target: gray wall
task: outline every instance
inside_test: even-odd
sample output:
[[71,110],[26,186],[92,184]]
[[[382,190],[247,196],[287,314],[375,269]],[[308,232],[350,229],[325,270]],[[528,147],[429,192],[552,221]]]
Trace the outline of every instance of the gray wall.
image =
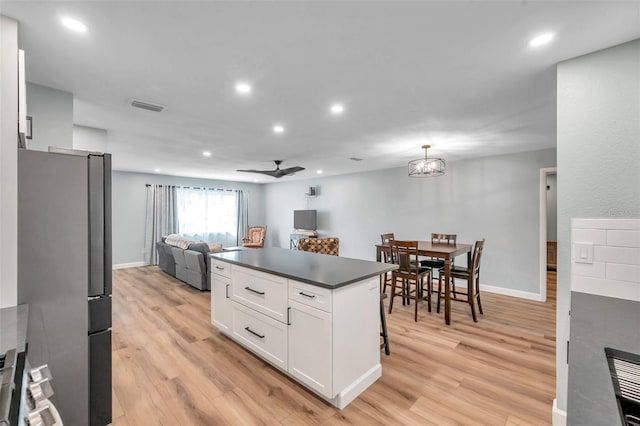
[[27,107],[28,115],[32,117],[32,139],[27,141],[27,149],[47,151],[49,146],[53,146],[65,148],[72,148],[73,134],[73,97],[71,93],[35,84],[27,83]]
[[547,240],[552,241],[557,241],[557,174],[547,175],[547,198],[546,196],[547,204]]
[[632,42],[567,61],[558,65],[558,118],[557,122],[558,178],[558,248],[556,373],[558,409],[566,410],[567,389],[566,341],[569,337],[570,273],[570,218],[640,218],[640,40]]
[[145,223],[146,195],[146,184],[167,184],[187,186],[200,186],[229,189],[242,189],[247,194],[248,200],[249,225],[259,225],[264,224],[264,209],[263,186],[256,184],[191,178],[161,175],[126,172],[114,171],[112,175],[113,187],[112,197],[113,201],[113,265],[143,262],[144,258],[143,254]]
[[18,27],[17,22],[4,16],[0,16],[0,78],[0,91],[2,95],[0,99],[1,116],[0,123],[0,308],[17,305],[17,160],[18,110]]
[[[380,242],[380,233],[395,232],[396,238],[413,239],[429,239],[431,232],[456,233],[461,242],[471,242],[483,238],[487,239],[482,266],[482,284],[539,294],[539,182],[540,168],[556,166],[555,149],[538,151],[448,163],[447,174],[436,178],[408,178],[406,167],[307,180],[267,184],[265,190],[266,210],[265,215],[268,226],[267,245],[289,247],[289,235],[293,227],[293,209],[318,209],[318,232],[323,236],[340,237],[340,256],[375,260],[374,244]],[[305,197],[309,187],[318,185],[318,197]]]
[[80,150],[100,152],[109,152],[107,130],[77,125],[73,125],[73,148]]

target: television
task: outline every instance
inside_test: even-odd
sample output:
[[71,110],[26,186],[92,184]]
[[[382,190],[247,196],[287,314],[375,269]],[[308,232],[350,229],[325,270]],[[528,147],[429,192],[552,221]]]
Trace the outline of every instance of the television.
[[305,230],[310,230],[315,231],[317,228],[317,210],[294,210],[294,229]]

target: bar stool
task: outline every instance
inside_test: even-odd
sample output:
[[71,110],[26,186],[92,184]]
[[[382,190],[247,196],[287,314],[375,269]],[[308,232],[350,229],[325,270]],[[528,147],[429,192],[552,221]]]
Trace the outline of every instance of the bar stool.
[[[428,311],[431,312],[431,269],[427,267],[421,267],[418,261],[418,241],[408,241],[392,240],[390,243],[392,255],[397,259],[398,269],[392,271],[392,288],[389,310],[391,315],[394,299],[397,296],[401,296],[403,300],[408,302],[413,297],[415,301],[414,314],[414,321],[417,322],[418,312],[418,302],[423,299],[423,291],[424,277],[427,276],[427,302]],[[400,281],[400,287],[397,286]],[[411,289],[412,284],[415,287]]]
[[[471,310],[473,321],[477,323],[477,318],[474,303],[477,303],[478,307],[479,313],[483,315],[482,303],[481,305],[479,282],[481,256],[484,248],[485,240],[476,241],[472,256],[471,264],[467,268],[463,268],[455,266],[451,269],[450,274],[451,284],[456,279],[462,279],[467,281],[467,293],[458,292],[458,296],[466,296],[466,298],[451,299],[454,301],[461,301],[469,304]],[[438,285],[437,311],[439,314],[440,308],[440,299],[441,299],[444,270],[440,270]],[[444,283],[444,285],[449,285],[449,283]]]
[[381,330],[380,335],[384,342],[380,345],[380,349],[384,348],[386,356],[390,355],[389,341],[388,336],[386,321],[384,305],[383,300],[387,298],[387,294],[380,292],[380,310]]

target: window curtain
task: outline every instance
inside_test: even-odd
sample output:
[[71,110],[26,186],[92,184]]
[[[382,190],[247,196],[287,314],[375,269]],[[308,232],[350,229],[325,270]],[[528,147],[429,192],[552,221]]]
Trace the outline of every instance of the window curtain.
[[193,188],[183,187],[177,189],[178,219],[178,232],[184,237],[196,241],[204,241],[208,243],[221,243],[225,247],[238,245],[238,224],[239,219],[237,206],[239,191],[222,190],[206,188]]
[[155,247],[155,243],[161,240],[162,237],[177,232],[178,228],[176,194],[176,187],[164,185],[147,185],[146,215],[145,226],[145,260],[148,264],[153,265],[157,264],[157,252]]
[[242,238],[247,236],[248,228],[248,205],[247,194],[240,190],[237,191],[237,238],[236,245],[242,245]]

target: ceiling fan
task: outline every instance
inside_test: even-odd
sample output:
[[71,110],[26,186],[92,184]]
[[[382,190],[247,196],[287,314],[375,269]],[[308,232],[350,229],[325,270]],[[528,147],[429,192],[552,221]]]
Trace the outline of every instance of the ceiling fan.
[[282,162],[282,160],[274,160],[276,166],[276,170],[236,170],[241,172],[256,173],[263,174],[277,178],[281,178],[281,177],[294,174],[300,171],[305,170],[305,168],[298,166],[285,169],[280,169],[280,165]]

